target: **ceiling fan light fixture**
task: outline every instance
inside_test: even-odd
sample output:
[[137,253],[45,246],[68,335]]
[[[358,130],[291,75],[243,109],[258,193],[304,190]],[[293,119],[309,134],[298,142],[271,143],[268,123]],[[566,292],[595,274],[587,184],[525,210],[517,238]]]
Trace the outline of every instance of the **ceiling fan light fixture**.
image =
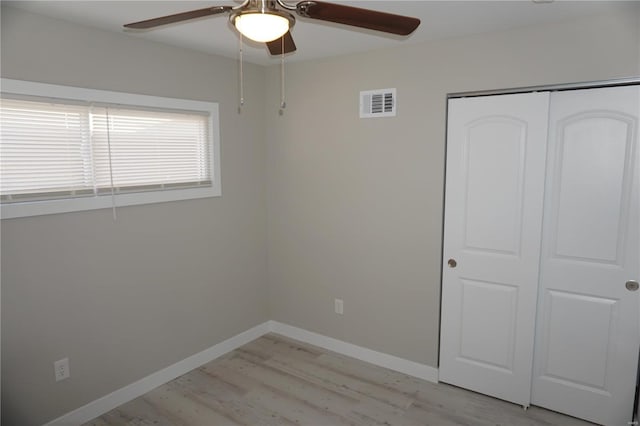
[[238,31],[244,36],[257,42],[269,42],[278,39],[288,32],[294,21],[292,17],[288,14],[283,12],[273,11],[264,12],[256,11],[241,13],[232,16],[232,22]]

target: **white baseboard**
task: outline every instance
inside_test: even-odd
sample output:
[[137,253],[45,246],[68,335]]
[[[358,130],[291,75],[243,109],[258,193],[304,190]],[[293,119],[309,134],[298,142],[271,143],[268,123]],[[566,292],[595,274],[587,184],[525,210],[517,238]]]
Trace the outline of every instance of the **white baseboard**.
[[435,383],[438,383],[438,369],[430,366],[366,348],[292,326],[275,321],[269,321],[269,330],[275,333],[280,334],[293,339],[307,343],[370,363],[376,365]]
[[101,415],[156,388],[237,348],[256,339],[269,332],[269,322],[265,322],[213,346],[130,384],[49,422],[44,426],[73,426],[80,425]]
[[400,372],[435,383],[438,381],[438,369],[433,367],[369,349],[275,321],[268,321],[250,329],[152,374],[89,403],[49,422],[43,426],[77,426],[89,421],[166,383],[227,353],[268,333],[272,332],[376,365]]

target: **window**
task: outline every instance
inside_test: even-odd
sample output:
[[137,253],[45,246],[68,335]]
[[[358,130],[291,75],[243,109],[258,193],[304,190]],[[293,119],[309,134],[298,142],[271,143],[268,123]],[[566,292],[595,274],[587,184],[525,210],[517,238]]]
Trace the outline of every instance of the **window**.
[[3,79],[0,109],[0,195],[2,217],[6,218],[109,207],[114,203],[118,206],[216,196],[221,194],[220,184],[217,104],[211,103],[92,90]]

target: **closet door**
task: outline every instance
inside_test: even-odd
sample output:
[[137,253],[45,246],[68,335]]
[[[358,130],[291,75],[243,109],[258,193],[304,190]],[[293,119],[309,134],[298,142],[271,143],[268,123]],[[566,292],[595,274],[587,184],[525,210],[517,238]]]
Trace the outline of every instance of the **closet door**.
[[532,399],[531,403],[606,425],[625,425],[631,420],[638,362],[639,338],[638,297],[640,292],[631,280],[639,281],[639,223],[638,125],[640,89],[636,86],[553,93],[551,99],[550,122],[540,287]]
[[541,230],[548,113],[548,92],[449,100],[446,193],[439,380],[527,406],[530,401],[531,379]]

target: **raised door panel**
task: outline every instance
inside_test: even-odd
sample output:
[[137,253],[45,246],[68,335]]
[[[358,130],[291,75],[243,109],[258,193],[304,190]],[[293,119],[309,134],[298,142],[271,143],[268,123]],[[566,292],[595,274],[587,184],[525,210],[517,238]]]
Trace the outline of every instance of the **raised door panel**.
[[[462,301],[459,359],[464,362],[473,363],[481,367],[492,369],[500,369],[508,373],[512,372],[515,353],[515,337],[518,290],[515,286],[462,279]],[[492,330],[489,335],[486,330]],[[486,308],[491,305],[491,309]]]
[[633,148],[633,119],[625,114],[608,111],[578,113],[557,123],[558,143],[555,174],[558,178],[553,187],[557,221],[555,225],[555,256],[607,263],[620,263],[625,237],[623,223],[628,216],[630,173],[630,153]]
[[[468,126],[464,149],[466,163],[466,174],[464,184],[466,214],[464,226],[464,249],[475,250],[512,255],[518,255],[520,246],[520,232],[522,225],[523,182],[526,138],[526,122],[503,116],[490,116],[478,120]],[[496,164],[498,157],[500,162]]]
[[[579,294],[550,290],[546,295],[544,303],[545,309],[542,315],[547,326],[546,339],[542,342],[541,353],[545,355],[541,362],[541,370],[546,378],[558,382],[563,382],[570,386],[587,387],[594,392],[606,392],[607,369],[611,367],[609,364],[611,348],[609,337],[617,322],[618,308],[616,300]],[[578,334],[575,330],[583,330]]]

